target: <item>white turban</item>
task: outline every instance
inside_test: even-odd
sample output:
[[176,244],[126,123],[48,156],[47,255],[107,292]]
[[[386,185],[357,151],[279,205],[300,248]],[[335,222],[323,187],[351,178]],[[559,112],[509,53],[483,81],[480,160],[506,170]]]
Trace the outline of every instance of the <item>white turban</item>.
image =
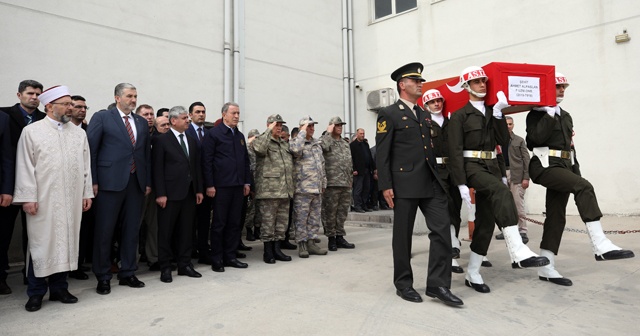
[[40,102],[44,105],[48,104],[62,97],[66,96],[70,96],[69,90],[68,87],[64,86],[54,86],[44,91],[39,97]]

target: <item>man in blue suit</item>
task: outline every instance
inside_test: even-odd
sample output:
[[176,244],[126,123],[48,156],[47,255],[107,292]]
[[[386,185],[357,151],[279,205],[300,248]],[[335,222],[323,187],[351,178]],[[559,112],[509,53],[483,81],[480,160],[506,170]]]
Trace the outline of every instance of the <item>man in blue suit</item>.
[[144,283],[138,280],[134,273],[137,269],[136,259],[140,220],[145,195],[151,192],[150,155],[150,141],[148,123],[144,118],[131,112],[136,108],[137,98],[137,90],[132,84],[120,83],[115,88],[116,108],[98,112],[92,116],[87,132],[90,147],[94,195],[96,195],[96,216],[93,261],[93,270],[98,281],[96,292],[102,295],[110,294],[111,289],[110,254],[112,238],[117,224],[121,224],[121,234],[120,247],[121,265],[118,276],[119,284],[135,288],[144,287]]
[[210,233],[212,270],[216,272],[224,272],[224,266],[239,268],[248,268],[247,264],[237,260],[236,254],[241,234],[241,214],[244,197],[249,194],[251,181],[249,160],[244,135],[238,130],[237,125],[239,121],[240,110],[237,103],[224,103],[222,110],[222,122],[207,132],[203,144],[203,175],[205,183],[207,196],[213,197],[213,221]]

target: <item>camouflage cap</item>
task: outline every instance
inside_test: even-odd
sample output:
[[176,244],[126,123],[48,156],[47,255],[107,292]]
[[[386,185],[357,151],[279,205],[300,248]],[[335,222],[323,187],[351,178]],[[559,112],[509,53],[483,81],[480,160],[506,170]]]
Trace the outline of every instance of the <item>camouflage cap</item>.
[[318,124],[308,115],[304,117],[299,121],[299,125],[301,126],[307,124]]
[[248,133],[247,137],[249,138],[254,137],[259,135],[261,133],[256,129],[251,129]]
[[329,122],[329,125],[343,125],[347,123],[343,122],[341,118],[337,116],[332,118],[331,118]]
[[269,116],[267,120],[267,123],[271,123],[275,122],[286,123],[279,114],[273,114]]
[[285,125],[283,125],[281,131],[281,133],[285,134],[289,134],[289,130],[287,126]]

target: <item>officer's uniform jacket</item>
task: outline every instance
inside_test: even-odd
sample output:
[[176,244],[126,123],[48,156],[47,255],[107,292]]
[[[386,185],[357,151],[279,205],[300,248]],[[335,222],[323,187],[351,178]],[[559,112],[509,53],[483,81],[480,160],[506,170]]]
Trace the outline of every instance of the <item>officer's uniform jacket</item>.
[[415,117],[412,111],[403,101],[399,100],[394,104],[384,108],[378,113],[376,140],[377,155],[376,160],[378,172],[378,185],[380,190],[393,189],[395,198],[423,198],[434,197],[434,183],[439,183],[443,190],[447,190],[438,177],[435,157],[431,140],[431,129],[434,124],[429,117],[427,112],[419,108]]
[[319,141],[316,138],[306,139],[306,131],[301,130],[295,138],[291,139],[290,144],[290,149],[294,159],[294,173],[295,193],[316,194],[321,194],[326,187],[327,183],[325,172],[325,163],[321,146]]
[[322,148],[325,161],[325,168],[327,183],[327,187],[346,187],[351,188],[353,181],[353,165],[349,143],[342,138],[335,139],[329,134],[325,134],[320,139],[320,143]]
[[449,150],[449,165],[452,181],[455,185],[462,185],[467,183],[467,178],[480,171],[487,171],[498,177],[504,176],[504,164],[500,164],[497,159],[490,160],[463,157],[463,150],[486,151],[496,151],[496,145],[504,146],[508,145],[509,134],[505,118],[499,119],[492,116],[492,106],[486,106],[485,116],[469,102],[465,106],[455,112],[451,115],[448,132]]
[[[575,150],[572,145],[573,127],[573,123],[571,115],[561,108],[560,116],[551,117],[544,111],[531,110],[527,115],[526,124],[527,137],[526,137],[527,147],[531,150],[536,147],[549,147],[549,149],[568,151],[574,150],[575,157]],[[559,167],[569,169],[580,176],[579,164],[576,158],[572,166],[571,160],[550,156],[549,159],[549,167]],[[531,159],[529,169],[529,173],[533,181],[546,169],[542,165],[538,157],[534,155]]]
[[280,139],[274,139],[271,135],[271,130],[268,129],[256,138],[252,142],[256,156],[256,170],[255,174],[256,184],[256,199],[267,199],[292,198],[294,193],[293,172],[293,162],[290,149],[288,143]]

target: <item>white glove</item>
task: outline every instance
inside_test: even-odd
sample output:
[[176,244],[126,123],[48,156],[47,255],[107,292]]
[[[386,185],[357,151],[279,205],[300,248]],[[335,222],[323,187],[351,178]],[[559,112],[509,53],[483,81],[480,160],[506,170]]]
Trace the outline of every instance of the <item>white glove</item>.
[[502,111],[505,108],[510,107],[510,106],[507,101],[507,99],[503,91],[498,91],[497,96],[498,101],[493,107],[493,116],[498,119],[502,119],[503,116]]
[[465,185],[458,185],[459,190],[461,195],[462,200],[466,203],[469,209],[471,209],[471,200],[469,188]]
[[[554,117],[554,115],[556,112],[554,107],[549,106],[546,106],[542,107],[534,107],[533,110],[538,111],[542,111],[546,112],[549,116]],[[558,115],[559,113],[559,106],[558,108]]]
[[508,186],[508,182],[506,177],[502,177],[502,183],[506,185],[507,186]]

